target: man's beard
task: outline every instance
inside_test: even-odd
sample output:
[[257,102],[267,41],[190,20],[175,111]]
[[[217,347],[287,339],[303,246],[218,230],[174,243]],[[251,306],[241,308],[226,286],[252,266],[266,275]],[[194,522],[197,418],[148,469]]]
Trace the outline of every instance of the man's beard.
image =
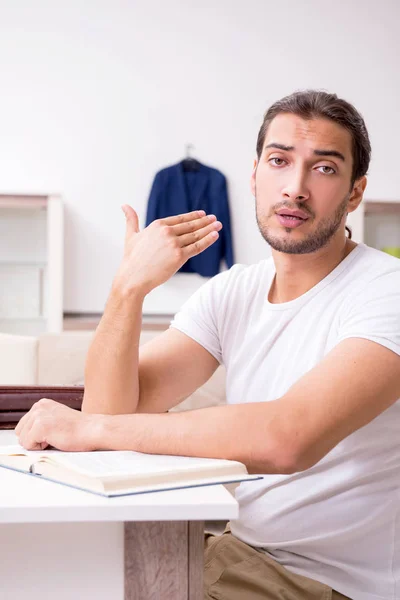
[[[280,252],[291,254],[305,254],[314,252],[326,246],[339,228],[342,221],[343,217],[347,212],[348,201],[350,197],[349,193],[339,205],[333,215],[325,218],[318,224],[318,230],[310,233],[307,237],[301,240],[286,239],[282,239],[278,236],[274,237],[269,227],[261,223],[258,212],[257,198],[256,201],[256,217],[258,226],[261,234],[267,243],[274,249]],[[286,232],[291,234],[294,229],[286,228]]]

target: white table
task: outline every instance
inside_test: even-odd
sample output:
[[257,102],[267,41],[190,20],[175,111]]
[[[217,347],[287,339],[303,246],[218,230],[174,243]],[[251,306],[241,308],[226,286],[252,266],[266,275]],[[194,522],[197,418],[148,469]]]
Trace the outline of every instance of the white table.
[[[74,600],[78,598],[92,598],[96,600],[157,600],[202,600],[203,546],[204,520],[234,520],[238,515],[238,503],[222,485],[145,494],[108,499],[5,469],[0,468],[0,566],[1,598],[13,600],[46,600],[57,596],[57,600]],[[11,432],[0,431],[0,446],[16,442]]]

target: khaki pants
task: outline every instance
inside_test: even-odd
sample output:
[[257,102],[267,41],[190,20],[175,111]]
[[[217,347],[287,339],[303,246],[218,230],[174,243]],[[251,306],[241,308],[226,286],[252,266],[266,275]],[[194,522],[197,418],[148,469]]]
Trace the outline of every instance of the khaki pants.
[[347,597],[333,590],[329,586],[305,577],[293,573],[269,557],[237,539],[230,533],[229,524],[222,535],[214,535],[206,532],[205,541],[204,572],[204,600],[349,600]]

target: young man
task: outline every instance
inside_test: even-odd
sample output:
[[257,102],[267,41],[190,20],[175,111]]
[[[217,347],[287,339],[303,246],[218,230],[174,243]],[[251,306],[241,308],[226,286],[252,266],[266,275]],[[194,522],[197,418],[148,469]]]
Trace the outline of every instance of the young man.
[[[167,332],[138,350],[143,298],[154,288],[171,277],[187,259],[214,243],[221,226],[215,217],[197,213],[164,219],[139,232],[137,216],[132,207],[124,206],[127,222],[125,254],[88,356],[83,414],[47,400],[40,401],[16,427],[21,443],[29,448],[40,448],[50,444],[65,450],[128,449],[146,452],[234,459],[244,462],[252,473],[265,474],[264,480],[241,485],[236,493],[241,515],[222,536],[207,538],[204,597],[234,600],[351,598],[355,600],[393,599],[400,596],[400,355],[400,261],[346,237],[345,217],[361,203],[371,153],[364,121],[352,105],[324,91],[298,92],[277,102],[267,111],[258,138],[251,187],[256,200],[258,228],[272,248],[272,258],[250,266],[237,265],[206,283],[181,309]],[[204,383],[222,362],[227,368],[227,405],[182,413],[166,412]]]

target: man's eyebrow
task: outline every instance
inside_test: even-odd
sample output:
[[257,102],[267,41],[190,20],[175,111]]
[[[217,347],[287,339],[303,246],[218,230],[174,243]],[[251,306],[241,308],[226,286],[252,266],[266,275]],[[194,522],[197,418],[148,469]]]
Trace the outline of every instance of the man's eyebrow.
[[[345,158],[343,154],[338,151],[334,150],[326,149],[328,150],[323,150],[315,149],[314,154],[318,156],[333,156],[338,158],[345,162]],[[278,143],[273,142],[264,147],[265,149],[270,148],[274,148],[286,151],[292,151],[296,148],[293,146],[288,146]]]
[[319,156],[333,156],[338,158],[345,162],[345,158],[343,154],[335,150],[316,150],[318,149],[314,150],[314,154],[315,154]]
[[294,150],[294,146],[288,146],[281,144],[273,142],[269,144],[264,148],[271,148],[271,147],[279,149],[286,151],[290,151]]

